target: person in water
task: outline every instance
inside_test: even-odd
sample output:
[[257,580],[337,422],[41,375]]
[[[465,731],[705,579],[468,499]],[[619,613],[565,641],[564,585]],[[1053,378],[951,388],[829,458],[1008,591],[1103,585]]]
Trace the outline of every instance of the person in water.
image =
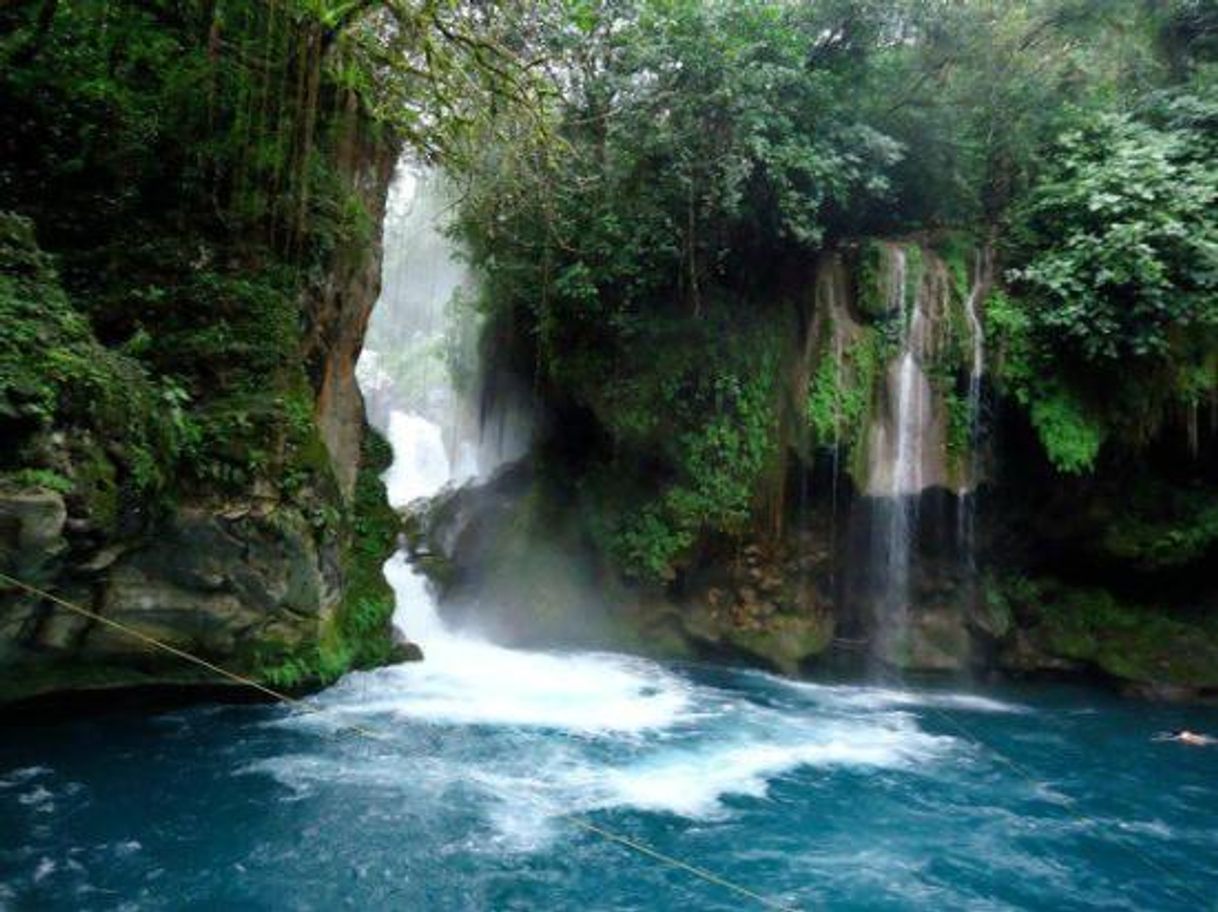
[[1211,736],[1186,729],[1182,729],[1170,732],[1164,740],[1168,740],[1190,745],[1195,746],[1210,746],[1218,743],[1218,739]]

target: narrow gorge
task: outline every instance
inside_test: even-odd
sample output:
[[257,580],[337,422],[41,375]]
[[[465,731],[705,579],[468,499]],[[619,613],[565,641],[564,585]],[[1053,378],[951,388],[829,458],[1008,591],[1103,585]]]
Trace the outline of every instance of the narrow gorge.
[[0,14],[0,910],[357,909],[1201,909],[1218,893],[1218,577],[1218,10],[1199,0],[814,0],[573,0],[562,2],[18,0]]

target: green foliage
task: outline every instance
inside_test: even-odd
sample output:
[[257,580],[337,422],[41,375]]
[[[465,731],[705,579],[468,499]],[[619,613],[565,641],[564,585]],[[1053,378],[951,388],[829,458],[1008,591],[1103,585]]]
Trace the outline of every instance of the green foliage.
[[970,451],[972,444],[972,433],[973,417],[968,400],[953,390],[947,390],[944,395],[947,411],[947,437],[946,444],[950,455],[957,458],[965,457]]
[[298,497],[330,488],[328,460],[313,423],[311,383],[303,360],[320,341],[304,336],[310,322],[324,319],[301,306],[329,307],[336,288],[362,269],[376,230],[365,206],[364,176],[393,150],[389,134],[378,135],[367,114],[374,86],[352,70],[368,36],[360,22],[372,13],[366,4],[293,3],[182,7],[159,12],[139,3],[16,4],[0,12],[0,134],[22,137],[0,164],[0,186],[7,202],[36,221],[42,241],[56,253],[64,289],[45,307],[26,288],[27,310],[15,314],[13,280],[36,269],[29,263],[6,264],[1,346],[9,346],[13,376],[1,378],[0,408],[23,422],[11,456],[34,452],[40,430],[89,428],[119,456],[123,483],[141,491],[174,487],[173,494],[237,494],[272,483],[285,496]]
[[1200,96],[1176,91],[1152,98],[1137,117],[1125,113],[1085,116],[1048,150],[1042,176],[1015,213],[1015,297],[1004,302],[999,316],[1010,345],[1005,373],[1022,402],[1040,401],[1030,412],[1044,440],[1046,431],[1062,445],[1063,461],[1084,470],[1101,437],[1118,436],[1126,443],[1142,444],[1155,434],[1177,404],[1191,403],[1218,386],[1213,368],[1218,350],[1218,174],[1213,167],[1218,109],[1210,91]]
[[275,644],[261,643],[253,659],[254,675],[275,687],[290,689],[307,688],[331,683],[353,668],[368,668],[392,659],[391,619],[394,607],[394,595],[381,569],[394,549],[401,524],[396,512],[388,505],[379,476],[393,459],[389,446],[374,431],[367,432],[353,503],[345,520],[349,534],[342,561],[345,582],[342,601],[324,624],[318,638],[276,648]]
[[1218,499],[1205,488],[1174,488],[1147,480],[1130,492],[1120,511],[1105,527],[1102,542],[1103,551],[1143,571],[1169,571],[1198,563],[1205,559],[1218,541]]
[[1051,386],[1038,391],[1038,397],[1031,401],[1029,415],[1048,457],[1055,467],[1066,473],[1077,474],[1093,468],[1106,432],[1103,425],[1090,416],[1082,405],[1067,389]]
[[19,489],[28,488],[43,488],[63,494],[71,493],[74,488],[73,482],[56,471],[47,469],[26,468],[0,475],[0,484],[10,485]]
[[1097,589],[1061,589],[1050,591],[1041,608],[1041,628],[1050,648],[1059,655],[1093,663],[1109,674],[1136,681],[1160,682],[1210,688],[1218,683],[1218,651],[1211,630],[1194,622],[1169,616],[1159,611],[1118,601],[1110,592]]
[[858,449],[864,441],[877,383],[883,375],[885,348],[879,331],[864,328],[857,337],[845,347],[840,366],[831,352],[822,353],[816,372],[811,379],[806,403],[807,417],[820,444]]
[[1101,415],[1058,375],[1051,371],[1047,355],[1037,345],[1034,319],[1026,302],[996,291],[991,294],[986,307],[988,344],[997,352],[997,375],[1004,389],[1024,407],[1050,462],[1060,471],[1072,474],[1088,472],[1094,467],[1100,448],[1109,432]]
[[966,299],[971,289],[972,283],[969,267],[969,259],[977,254],[976,239],[960,231],[953,231],[940,238],[935,245],[935,250],[944,262],[952,279],[954,290],[960,300]]
[[1050,656],[1089,664],[1114,677],[1141,682],[1157,682],[1203,688],[1218,685],[1218,640],[1213,618],[1175,613],[1163,608],[1127,602],[1105,589],[1072,586],[1055,579],[1011,575],[986,578],[985,595],[990,611],[1019,621],[1030,643]]
[[[1122,371],[1142,361],[1172,357],[1174,336],[1182,329],[1214,326],[1218,321],[1218,223],[1213,213],[1218,199],[1218,171],[1214,170],[1211,143],[1192,128],[1169,122],[1160,128],[1125,116],[1105,115],[1063,135],[1050,158],[1048,170],[1018,214],[1023,242],[1034,251],[1015,275],[1024,294],[1034,299],[1035,330],[1053,341],[1056,351],[1093,363],[1120,362]],[[1217,105],[1210,110],[1208,122],[1218,124]]]
[[680,337],[661,331],[650,339],[640,338],[634,353],[652,369],[628,371],[621,385],[610,381],[597,401],[598,416],[619,442],[615,453],[594,468],[586,480],[589,530],[628,575],[652,581],[666,579],[690,556],[690,550],[708,535],[741,535],[747,528],[756,496],[777,455],[777,389],[780,346],[775,332],[738,327],[731,331],[724,315],[711,315],[707,320],[721,325]]
[[380,476],[392,461],[392,450],[381,437],[370,429],[366,433],[351,511],[351,539],[343,561],[346,584],[344,600],[339,613],[336,633],[349,651],[349,663],[357,667],[365,667],[385,661],[392,647],[389,632],[394,606],[394,594],[383,574],[383,565],[395,549],[402,522],[396,512],[389,506]]
[[901,246],[906,258],[906,287],[904,291],[904,299],[911,315],[913,308],[908,306],[918,295],[920,286],[924,280],[926,266],[921,246],[917,244],[905,244]]
[[878,319],[886,315],[889,303],[885,281],[888,250],[881,242],[870,239],[860,245],[856,270],[857,277],[856,298],[860,312],[873,319]]
[[21,446],[33,436],[57,426],[93,432],[111,443],[132,490],[149,494],[165,485],[176,457],[176,442],[156,418],[160,393],[140,364],[99,344],[88,322],[70,305],[49,258],[36,246],[30,222],[10,214],[0,214],[0,363],[0,426],[11,445],[1,458],[14,469],[39,467],[11,463],[22,458]]

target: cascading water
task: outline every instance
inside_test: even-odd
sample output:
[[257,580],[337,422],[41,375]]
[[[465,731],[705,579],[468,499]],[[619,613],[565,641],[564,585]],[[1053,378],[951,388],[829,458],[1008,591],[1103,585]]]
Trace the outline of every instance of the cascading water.
[[899,354],[887,372],[887,415],[873,425],[870,441],[870,494],[875,500],[871,567],[880,571],[878,610],[873,652],[878,658],[889,663],[899,657],[906,644],[912,540],[916,529],[918,502],[926,483],[925,460],[932,390],[920,363],[928,345],[928,322],[923,307],[922,282],[918,282],[911,297],[907,251],[898,245],[887,251],[885,277],[887,311],[898,315],[900,330]]
[[[479,322],[471,308],[461,306],[476,294],[475,284],[458,251],[445,235],[447,214],[452,206],[451,194],[439,175],[402,165],[391,187],[386,209],[381,297],[371,317],[357,373],[371,423],[389,439],[398,457],[386,480],[391,502],[402,504],[436,492],[443,484],[487,477],[496,467],[525,453],[532,428],[527,404],[512,389],[500,389],[489,415],[477,386],[480,381],[475,357]],[[463,385],[454,383],[454,374],[466,378]]]
[[[158,716],[30,726],[20,738],[0,739],[0,909],[292,909],[568,909],[729,910],[742,908],[740,896],[572,825],[571,815],[798,908],[939,910],[945,908],[1197,908],[1158,874],[1171,865],[1213,896],[1218,878],[1204,863],[1218,845],[1218,794],[1205,752],[1146,742],[1146,731],[1183,725],[1181,710],[1102,702],[1107,698],[1066,694],[1028,706],[974,695],[812,684],[734,668],[662,664],[624,654],[514,651],[446,629],[424,579],[398,554],[385,568],[397,596],[397,620],[424,646],[425,660],[350,675],[309,700],[309,712],[266,706],[200,707]],[[426,494],[463,475],[452,458],[471,437],[444,437],[456,422],[435,408],[443,396],[457,410],[461,399],[435,369],[430,390],[412,401],[393,385],[383,413],[397,456],[390,478],[398,503]],[[1114,839],[1156,863],[1130,875],[1132,858]],[[906,466],[916,459],[917,442],[905,442]],[[998,744],[1012,759],[991,755],[986,743]],[[1064,810],[1056,788],[1078,802]],[[1107,750],[1083,750],[1099,738]]]
[[992,249],[985,246],[975,257],[969,290],[964,302],[964,312],[969,331],[971,353],[966,404],[968,417],[968,468],[957,489],[957,543],[970,583],[976,568],[975,541],[977,488],[980,472],[980,449],[982,430],[982,393],[985,365],[985,336],[980,314],[981,301],[988,286],[992,265]]

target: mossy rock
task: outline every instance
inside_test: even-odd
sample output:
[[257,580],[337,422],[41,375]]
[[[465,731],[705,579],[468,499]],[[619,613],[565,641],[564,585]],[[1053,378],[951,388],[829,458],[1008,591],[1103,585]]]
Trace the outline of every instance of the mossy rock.
[[804,664],[824,653],[832,642],[835,625],[831,614],[818,612],[776,613],[754,624],[744,625],[735,624],[725,613],[713,611],[704,605],[689,606],[682,614],[682,624],[688,638],[712,651],[738,654],[790,675],[798,673]]
[[1218,623],[1211,619],[1203,622],[1174,617],[1146,608],[1122,603],[1103,590],[1070,590],[1042,608],[1038,633],[1049,651],[1069,659],[1086,662],[1115,677],[1136,682],[1165,684],[1200,689],[1218,688]]

